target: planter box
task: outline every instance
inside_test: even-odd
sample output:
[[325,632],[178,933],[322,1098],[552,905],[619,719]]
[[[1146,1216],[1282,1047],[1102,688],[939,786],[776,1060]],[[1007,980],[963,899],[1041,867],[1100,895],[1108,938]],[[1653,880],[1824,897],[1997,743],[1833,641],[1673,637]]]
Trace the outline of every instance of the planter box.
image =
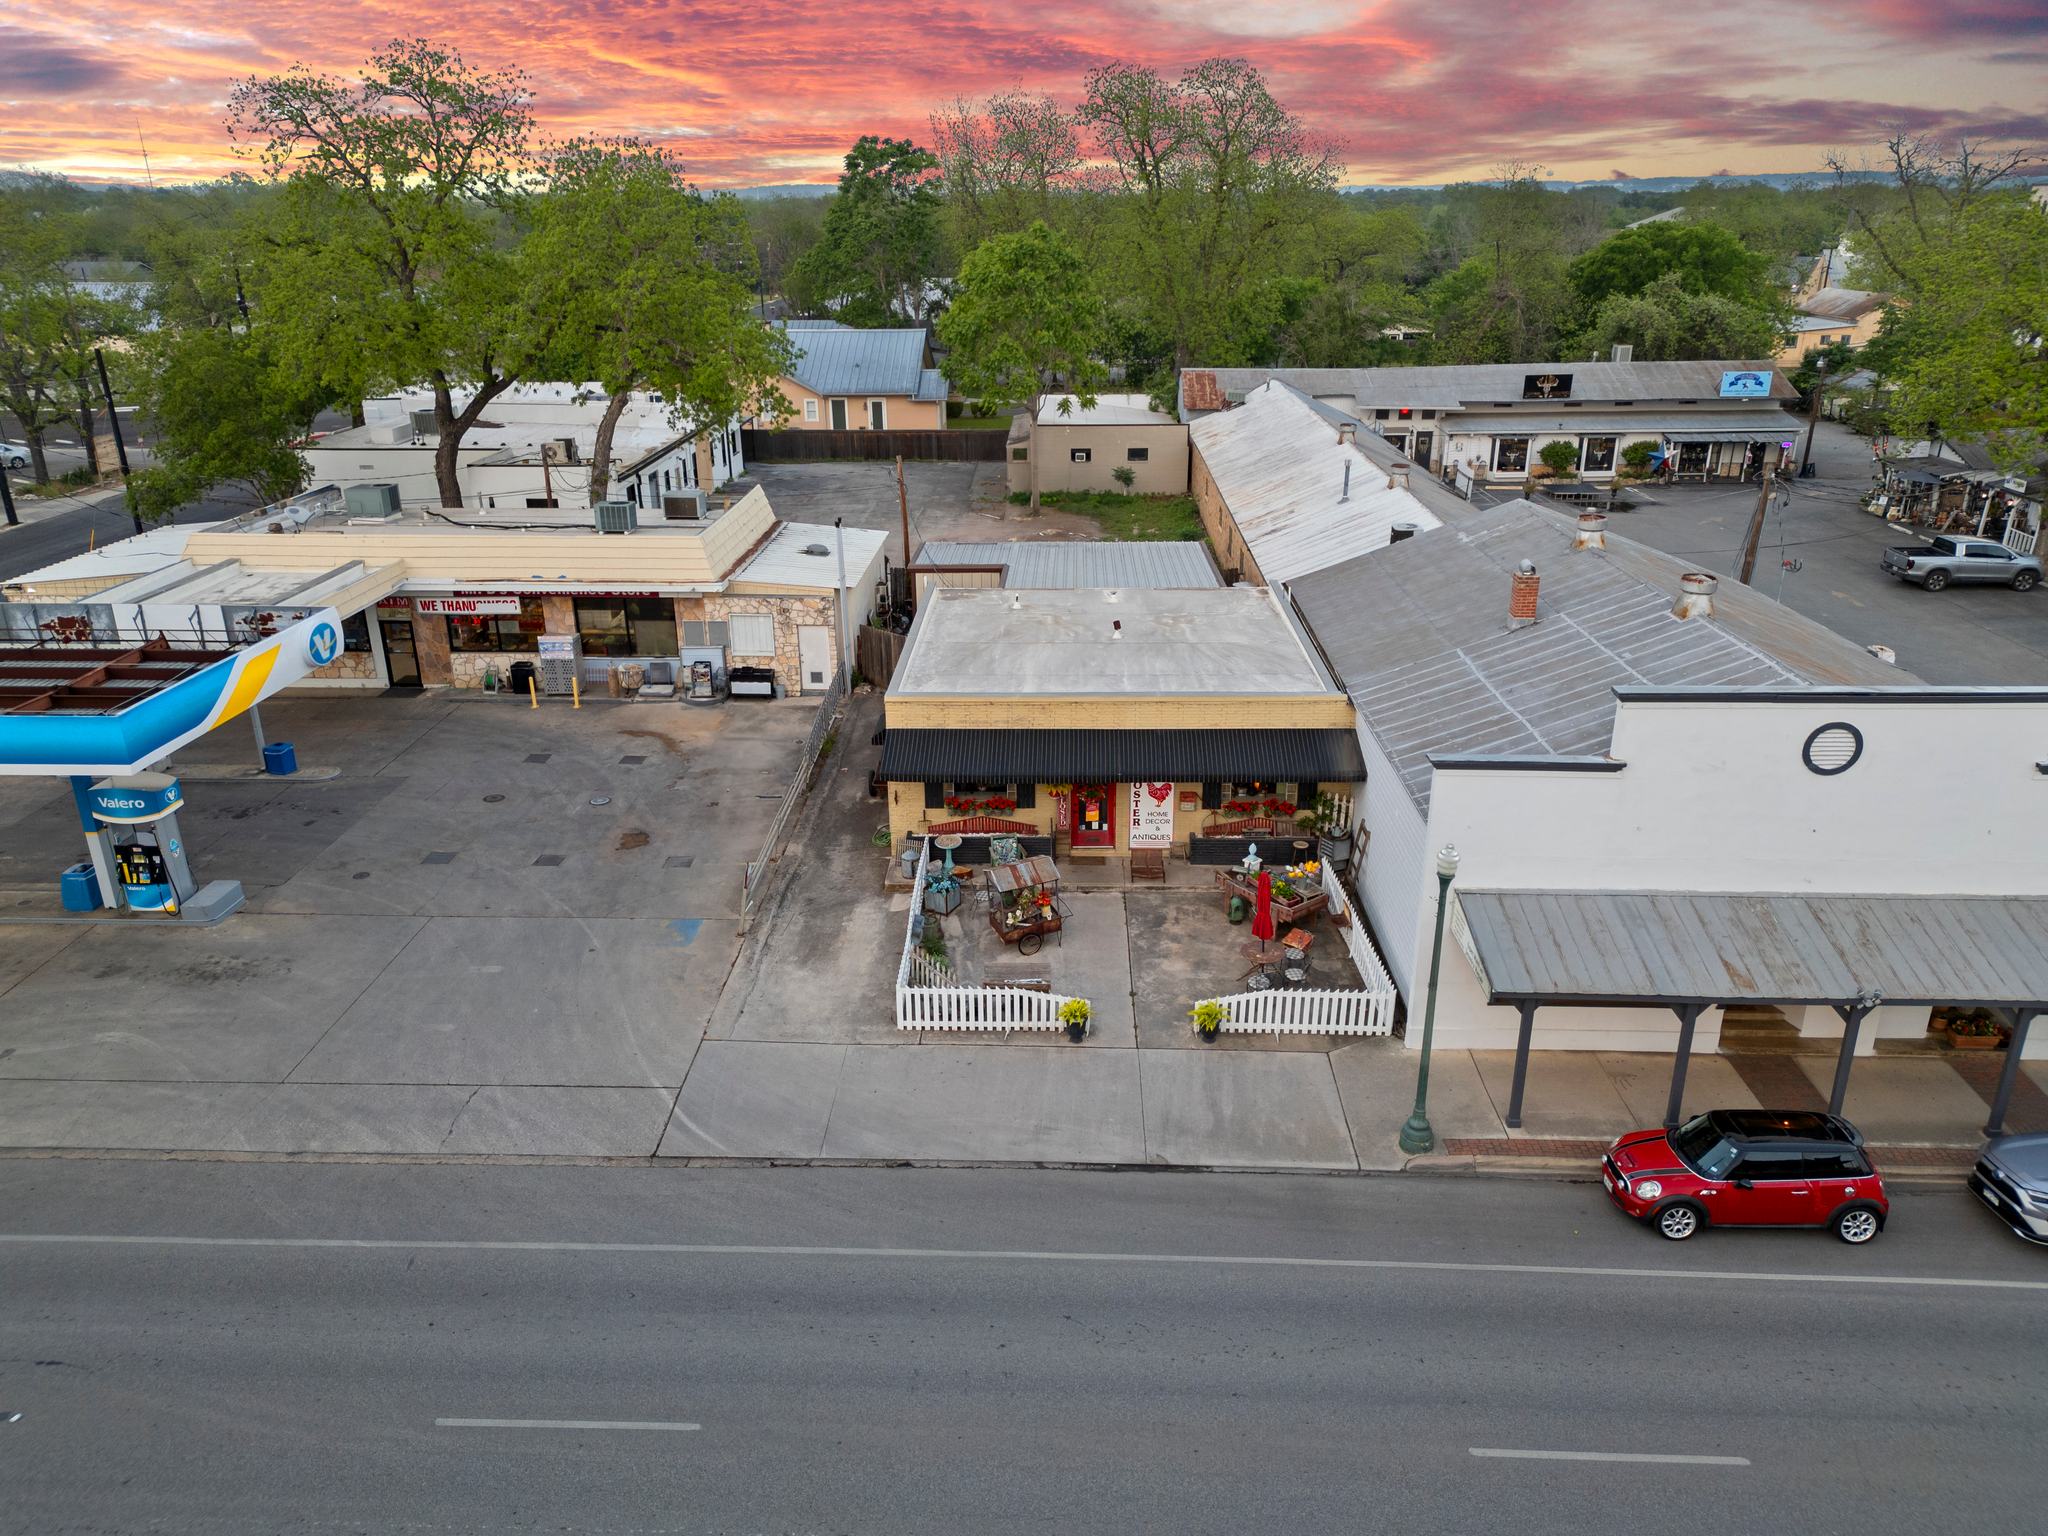
[[1950,1031],[1949,1037],[1952,1047],[1959,1050],[1987,1050],[2003,1048],[2004,1043],[1998,1035],[1962,1035]]

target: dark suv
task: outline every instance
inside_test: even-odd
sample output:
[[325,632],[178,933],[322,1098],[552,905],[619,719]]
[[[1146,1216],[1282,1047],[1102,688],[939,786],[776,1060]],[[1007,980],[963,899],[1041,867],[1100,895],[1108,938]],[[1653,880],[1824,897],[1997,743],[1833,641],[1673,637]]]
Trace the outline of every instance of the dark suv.
[[1881,1231],[1889,1210],[1881,1181],[1864,1154],[1860,1132],[1840,1117],[1807,1111],[1721,1110],[1704,1113],[1674,1130],[1641,1131],[1617,1138],[1603,1159],[1603,1182],[1617,1207],[1672,1240],[1683,1240],[1707,1225],[1825,1227],[1850,1244],[1866,1243]]

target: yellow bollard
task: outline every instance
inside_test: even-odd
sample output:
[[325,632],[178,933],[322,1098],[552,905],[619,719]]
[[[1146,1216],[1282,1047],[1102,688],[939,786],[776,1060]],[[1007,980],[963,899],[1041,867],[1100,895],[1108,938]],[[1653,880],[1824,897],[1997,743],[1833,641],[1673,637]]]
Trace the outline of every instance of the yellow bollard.
[[537,710],[538,706],[536,679],[530,676],[529,679],[529,691],[531,702],[531,707]]
[[572,674],[572,707],[580,710],[580,679]]

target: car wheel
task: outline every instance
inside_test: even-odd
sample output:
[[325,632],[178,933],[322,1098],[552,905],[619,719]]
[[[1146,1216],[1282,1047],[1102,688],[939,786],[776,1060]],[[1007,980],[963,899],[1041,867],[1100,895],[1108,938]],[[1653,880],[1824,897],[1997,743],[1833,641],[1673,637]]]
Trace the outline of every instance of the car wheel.
[[1660,1211],[1655,1220],[1656,1230],[1666,1239],[1680,1241],[1692,1237],[1704,1224],[1702,1211],[1698,1206],[1684,1202],[1676,1202]]
[[1931,592],[1937,592],[1945,588],[1949,583],[1949,576],[1945,571],[1937,570],[1928,573],[1922,583],[1924,590]]
[[2031,590],[2039,583],[2039,574],[2031,571],[2021,571],[2013,580],[2011,584],[2014,590],[2024,592]]
[[1876,1212],[1868,1207],[1852,1207],[1837,1214],[1831,1225],[1836,1236],[1846,1243],[1860,1245],[1873,1239],[1881,1229],[1881,1223]]

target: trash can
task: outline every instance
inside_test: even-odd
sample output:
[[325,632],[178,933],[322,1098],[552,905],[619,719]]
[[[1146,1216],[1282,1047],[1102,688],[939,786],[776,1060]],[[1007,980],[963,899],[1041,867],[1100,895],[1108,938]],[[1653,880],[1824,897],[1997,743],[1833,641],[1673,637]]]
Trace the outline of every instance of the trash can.
[[64,869],[61,878],[62,905],[66,911],[87,912],[98,910],[102,904],[95,867],[91,862],[81,862]]
[[622,663],[616,669],[620,690],[627,694],[637,693],[646,680],[646,666],[636,663]]
[[264,746],[263,751],[264,764],[267,773],[273,775],[289,775],[296,772],[296,763],[294,745],[288,742],[277,742]]
[[511,666],[509,678],[509,691],[522,700],[528,699],[533,692],[537,691],[537,670],[531,661],[521,660]]

